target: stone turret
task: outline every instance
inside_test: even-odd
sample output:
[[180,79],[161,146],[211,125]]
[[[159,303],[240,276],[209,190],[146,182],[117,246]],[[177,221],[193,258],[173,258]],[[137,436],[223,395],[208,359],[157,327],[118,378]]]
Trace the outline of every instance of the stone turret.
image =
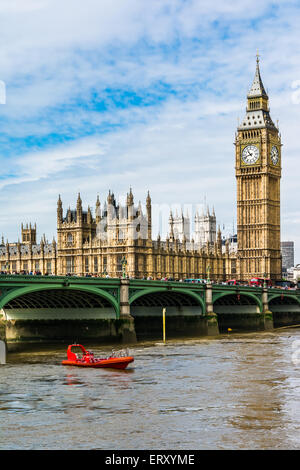
[[148,224],[148,240],[152,241],[152,207],[150,194],[148,189],[148,191],[146,201],[146,209]]
[[178,216],[176,211],[176,215],[173,219],[173,228],[174,238],[177,239],[182,242],[183,242],[184,237],[186,242],[190,242],[190,222],[189,215],[184,216],[183,212]]
[[218,227],[217,240],[217,244],[218,254],[220,255],[222,252],[222,236],[221,232],[220,225]]
[[98,224],[100,222],[101,218],[101,208],[100,204],[99,195],[97,196],[96,205],[96,211],[95,209],[96,215],[95,213],[96,219],[96,224]]
[[172,211],[170,211],[169,222],[169,237],[170,241],[172,241],[173,242],[175,238],[174,235],[174,220],[173,216]]
[[194,221],[195,223],[195,242],[203,246],[208,242],[212,244],[216,241],[216,218],[214,209],[213,207],[212,214],[210,214],[209,206],[207,205],[204,211],[203,208],[200,216],[197,210]]
[[35,223],[33,227],[30,222],[29,226],[27,223],[25,227],[23,224],[21,225],[22,243],[24,244],[28,244],[30,243],[34,245],[36,244],[36,225]]
[[78,193],[78,195],[76,207],[76,215],[77,223],[80,224],[82,223],[82,201],[80,195],[80,193]]
[[88,207],[87,218],[87,222],[89,225],[92,224],[92,219],[93,221],[91,210],[89,205]]
[[69,207],[67,211],[66,217],[67,221],[67,223],[71,223],[72,219],[71,209],[69,205]]
[[134,217],[134,200],[132,192],[132,190],[130,187],[130,191],[128,195],[127,193],[127,203],[126,201],[127,207],[127,217],[129,221],[132,221]]
[[62,223],[63,219],[63,212],[62,203],[60,195],[59,196],[57,204],[57,223],[58,225]]

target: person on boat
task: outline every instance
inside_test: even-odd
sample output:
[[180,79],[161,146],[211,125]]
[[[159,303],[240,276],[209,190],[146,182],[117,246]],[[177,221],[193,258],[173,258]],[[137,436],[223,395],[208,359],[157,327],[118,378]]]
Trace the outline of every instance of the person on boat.
[[83,358],[86,363],[93,363],[94,361],[94,354],[92,352],[88,351],[87,351]]

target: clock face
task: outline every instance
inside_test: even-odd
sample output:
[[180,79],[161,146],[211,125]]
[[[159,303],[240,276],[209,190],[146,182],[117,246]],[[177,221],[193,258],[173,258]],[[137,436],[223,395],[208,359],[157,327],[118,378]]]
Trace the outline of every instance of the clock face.
[[273,165],[276,165],[278,163],[279,159],[279,152],[277,147],[276,146],[272,146],[270,154]]
[[259,157],[259,150],[257,146],[255,145],[249,145],[245,147],[242,152],[242,159],[245,164],[250,165],[256,163]]

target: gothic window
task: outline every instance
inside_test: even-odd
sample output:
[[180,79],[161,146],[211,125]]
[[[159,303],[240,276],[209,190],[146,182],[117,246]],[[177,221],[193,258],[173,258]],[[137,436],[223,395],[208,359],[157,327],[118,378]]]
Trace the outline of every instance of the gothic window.
[[[75,269],[75,267],[74,256],[68,256],[66,259],[66,267],[67,273],[74,273]],[[51,261],[50,262],[51,264]],[[47,268],[48,270],[48,267]]]
[[189,276],[190,272],[190,260],[188,257],[186,260],[186,272]]
[[178,263],[178,270],[181,275],[182,272],[182,260],[183,259],[179,258]]
[[236,273],[236,260],[232,260],[231,263],[231,273],[234,274]]
[[103,271],[104,273],[107,269],[107,256],[103,256]]
[[51,273],[52,269],[51,268],[51,260],[47,260],[47,272],[50,273]]
[[169,270],[171,274],[173,273],[174,269],[174,261],[172,257],[170,257],[169,266]]
[[98,258],[96,255],[94,258],[94,272],[97,273],[98,271]]
[[139,255],[139,270],[142,275],[144,275],[145,265],[145,259],[143,255]]
[[123,259],[122,255],[117,255],[117,264],[116,271],[118,272],[122,272],[122,257]]

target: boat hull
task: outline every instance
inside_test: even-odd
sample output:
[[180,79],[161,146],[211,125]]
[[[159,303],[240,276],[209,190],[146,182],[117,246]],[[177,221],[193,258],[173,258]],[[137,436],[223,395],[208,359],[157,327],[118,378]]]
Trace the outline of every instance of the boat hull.
[[93,368],[104,368],[125,369],[128,365],[128,364],[134,361],[133,357],[127,356],[129,357],[112,358],[106,359],[96,360],[93,362],[74,361],[70,360],[64,360],[62,361],[62,365]]

